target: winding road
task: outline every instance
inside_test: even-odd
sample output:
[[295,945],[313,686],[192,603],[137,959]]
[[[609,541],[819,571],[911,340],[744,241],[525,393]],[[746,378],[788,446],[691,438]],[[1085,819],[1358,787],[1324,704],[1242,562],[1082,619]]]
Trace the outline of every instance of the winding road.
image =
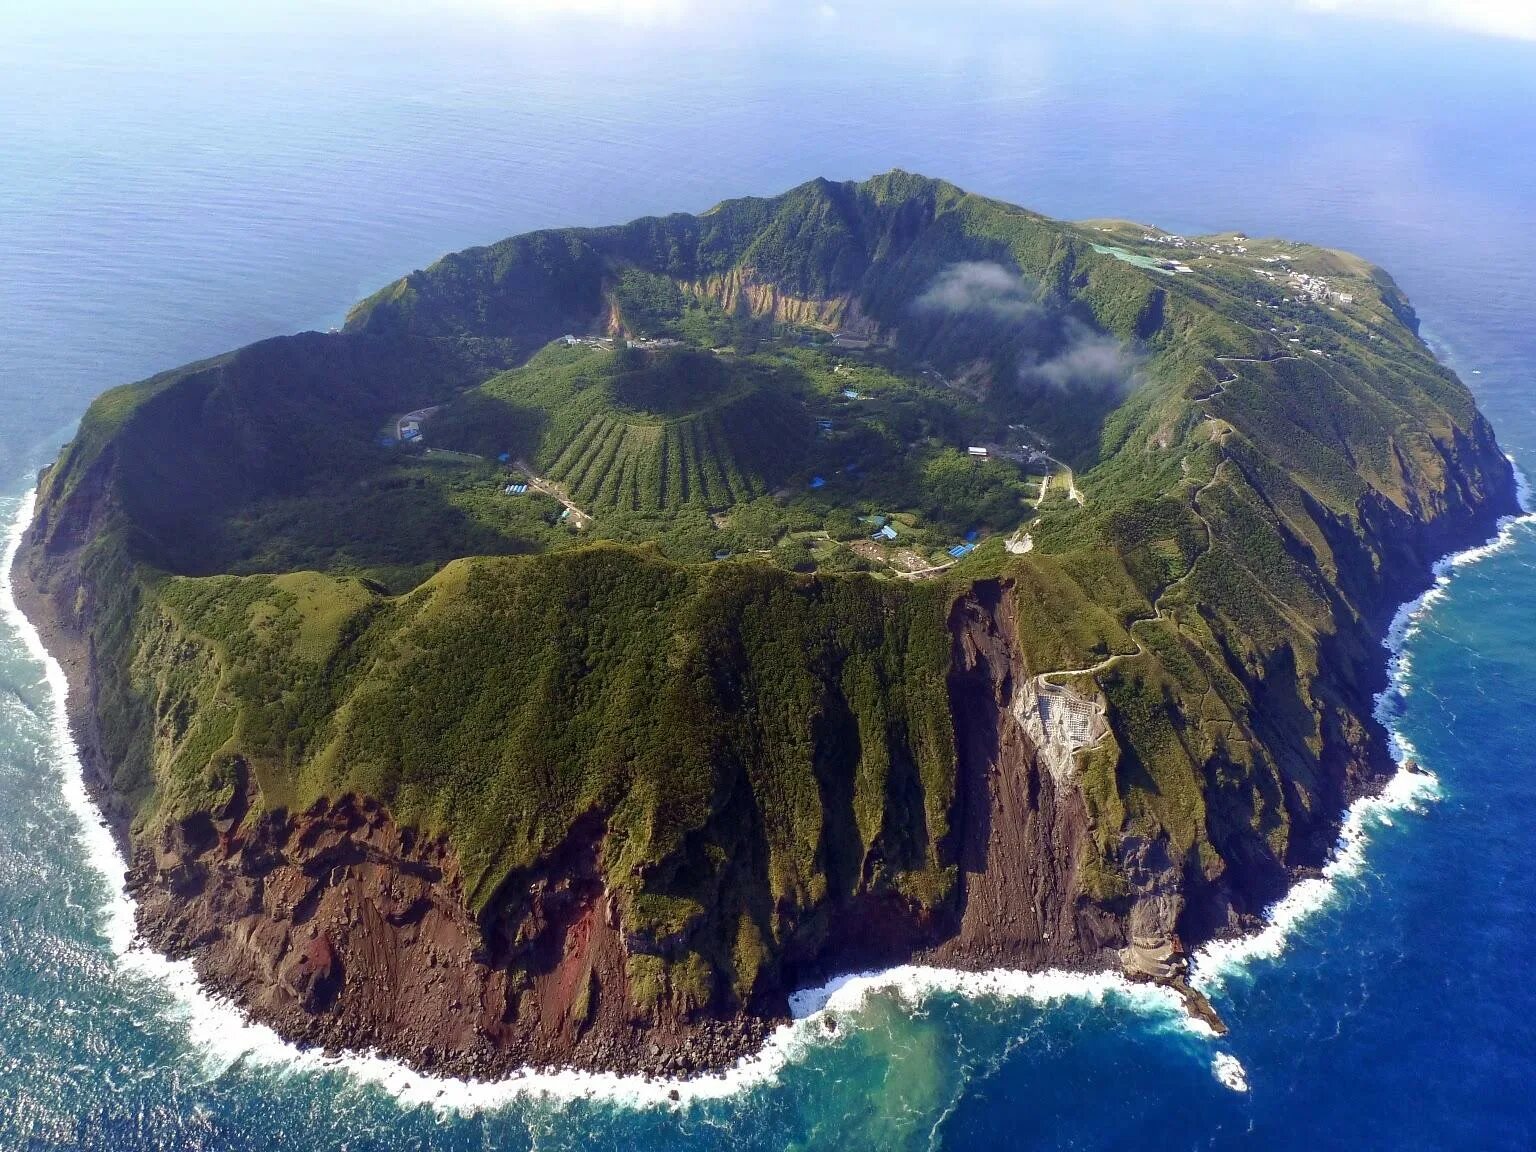
[[[1192,495],[1191,508],[1207,534],[1206,548],[1189,564],[1186,572],[1161,590],[1153,604],[1153,613],[1130,622],[1127,630],[1136,646],[1133,651],[1113,654],[1095,664],[1082,668],[1059,670],[1038,674],[1035,678],[1037,685],[1049,684],[1052,677],[1096,676],[1123,660],[1147,654],[1146,646],[1135,633],[1138,626],[1168,618],[1162,602],[1168,595],[1180,588],[1192,577],[1200,560],[1214,545],[1214,530],[1199,508],[1200,498],[1216,484],[1229,461],[1224,455],[1211,475]],[[1222,364],[1255,363],[1265,364],[1302,358],[1291,353],[1272,357],[1216,357],[1217,362]],[[1192,405],[1204,404],[1224,394],[1227,386],[1240,378],[1240,373],[1234,371],[1226,380],[1219,380],[1212,391],[1192,399]],[[1231,428],[1222,428],[1216,437],[1218,445],[1231,432]]]

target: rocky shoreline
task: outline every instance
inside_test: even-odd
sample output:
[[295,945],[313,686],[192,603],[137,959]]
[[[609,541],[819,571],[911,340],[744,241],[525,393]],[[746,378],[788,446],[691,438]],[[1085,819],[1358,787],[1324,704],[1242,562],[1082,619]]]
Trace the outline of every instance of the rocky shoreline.
[[132,813],[124,799],[114,789],[99,750],[96,720],[92,705],[94,693],[90,646],[79,630],[65,625],[53,597],[40,590],[26,561],[27,543],[25,536],[10,573],[13,594],[19,609],[36,630],[45,649],[62,667],[68,686],[66,716],[80,756],[87,791],[111,831],[124,860],[132,858],[131,828]]
[[[152,845],[134,840],[128,803],[114,790],[96,727],[95,680],[89,643],[59,607],[78,603],[71,579],[39,588],[25,539],[12,574],[15,598],[69,679],[69,715],[90,789],[131,865],[129,886],[141,935],[168,956],[191,959],[204,986],[297,1045],[337,1053],[372,1051],[429,1074],[491,1081],[531,1070],[569,1069],[653,1078],[718,1074],[761,1049],[770,1032],[789,1018],[785,1009],[715,1017],[634,1019],[625,1008],[622,951],[604,892],[583,889],[581,866],[541,881],[548,964],[530,985],[509,985],[506,940],[470,917],[456,898],[456,866],[441,843],[420,843],[376,805],[348,799],[295,816],[269,815],[242,832],[244,809],[210,813],[209,827]],[[1052,796],[1049,782],[1022,769],[1029,752],[1007,733],[981,723],[967,728],[981,742],[970,751],[973,816],[972,859],[961,863],[973,889],[952,932],[902,941],[897,927],[867,950],[808,957],[795,974],[809,987],[872,958],[875,968],[910,962],[970,971],[994,969],[1104,971],[1127,940],[1124,929],[1062,894],[1070,892],[1082,823],[1070,794]],[[1176,990],[1191,1014],[1220,1033],[1225,1025],[1186,978],[1186,952],[1210,939],[1238,937],[1260,926],[1256,915],[1228,906],[1224,923],[1176,948],[1171,968],[1126,973]],[[1508,508],[1498,505],[1423,524],[1415,557],[1443,555],[1486,539]],[[984,713],[986,691],[1003,692],[1010,659],[992,604],[968,655]],[[1319,828],[1332,844],[1348,803],[1379,790],[1391,774],[1382,735],[1366,720],[1371,767],[1361,766],[1342,780],[1343,803]],[[1428,587],[1427,563],[1386,583],[1387,597],[1369,624],[1375,641],[1384,638],[1393,607]],[[1317,873],[1317,864],[1291,866],[1285,886]],[[1371,694],[1387,684],[1384,660],[1371,683],[1355,686]],[[337,975],[344,970],[360,993],[342,996]],[[1028,783],[1017,796],[999,782],[1014,779]],[[1033,889],[1015,883],[1025,873],[1035,878]],[[1001,822],[1014,837],[994,835]]]
[[[356,967],[345,934],[273,941],[270,926],[292,921],[295,907],[314,891],[293,892],[296,879],[316,867],[289,867],[282,852],[269,853],[227,840],[244,811],[214,813],[209,844],[135,842],[131,811],[113,786],[98,748],[91,655],[81,632],[63,621],[58,598],[74,599],[69,588],[41,591],[25,561],[25,546],[11,573],[16,600],[66,674],[69,685],[67,711],[92,800],[106,816],[129,869],[127,886],[140,935],[168,958],[191,960],[203,987],[299,1047],[338,1056],[366,1051],[394,1059],[422,1074],[491,1081],[531,1072],[577,1071],[675,1080],[717,1074],[760,1052],[770,1033],[791,1019],[786,1013],[652,1022],[647,1026],[600,1016],[578,1036],[542,1036],[474,1019],[469,1043],[444,1042],[444,1023],[463,1018],[470,995],[484,995],[485,958],[466,914],[430,890],[443,882],[443,844],[413,844],[376,805],[346,803],[293,820],[264,818],[261,826],[315,846],[320,838],[299,826],[342,822],[350,845],[373,838],[376,870],[370,900],[388,892],[396,905],[417,907],[370,927],[375,936],[392,920],[421,926],[425,904],[438,921],[433,943],[443,945],[442,921],[455,921],[446,936],[460,951],[450,968],[468,979],[431,994],[398,988],[402,967],[395,967],[385,996],[345,1014],[335,1013],[334,989],[327,995],[328,968]],[[877,968],[909,962],[971,972],[1002,968],[1094,972],[1110,970],[1109,954],[1043,957],[1037,947],[954,939],[930,946],[916,941],[906,951],[879,944]],[[1208,1003],[1182,979],[1156,980],[1142,974],[1133,978],[1173,987],[1193,1015],[1220,1031],[1226,1030]],[[823,958],[802,972],[812,986],[859,967]],[[357,884],[329,888],[330,904],[364,897]],[[332,911],[323,900],[303,913],[310,924]],[[408,960],[420,938],[393,946],[394,958]],[[392,1019],[391,1003],[410,1006],[404,1019]],[[421,890],[400,892],[415,870]],[[435,855],[435,865],[423,875],[421,857]],[[297,995],[273,998],[273,986]],[[426,970],[437,970],[442,956],[427,961]],[[415,858],[409,863],[399,859],[403,847]]]

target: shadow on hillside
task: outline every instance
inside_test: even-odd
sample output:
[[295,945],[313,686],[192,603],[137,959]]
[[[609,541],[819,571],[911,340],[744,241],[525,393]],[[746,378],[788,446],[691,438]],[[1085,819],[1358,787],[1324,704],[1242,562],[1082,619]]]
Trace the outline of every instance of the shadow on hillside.
[[205,571],[238,573],[302,570],[363,571],[397,593],[454,560],[466,556],[523,554],[541,549],[535,534],[492,528],[449,502],[441,488],[412,476],[361,482],[342,494],[321,490],[293,498],[251,506],[217,527],[210,552],[218,561]]
[[512,460],[532,457],[543,439],[548,423],[548,415],[545,411],[476,389],[464,393],[440,408],[427,425],[427,440],[431,445],[496,460],[505,453]]

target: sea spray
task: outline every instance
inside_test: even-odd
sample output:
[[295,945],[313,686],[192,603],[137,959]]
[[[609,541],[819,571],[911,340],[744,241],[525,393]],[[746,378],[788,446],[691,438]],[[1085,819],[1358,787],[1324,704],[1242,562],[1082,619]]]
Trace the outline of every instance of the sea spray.
[[1300,880],[1264,914],[1264,928],[1244,936],[1210,941],[1194,954],[1191,984],[1208,995],[1219,989],[1229,977],[1246,970],[1253,961],[1281,956],[1294,932],[1309,918],[1326,907],[1337,896],[1339,880],[1358,874],[1363,867],[1371,826],[1398,810],[1420,810],[1425,802],[1438,796],[1438,782],[1429,774],[1398,770],[1379,792],[1358,800],[1346,811],[1334,854],[1318,877]]
[[971,971],[907,964],[885,969],[837,976],[821,986],[799,990],[789,996],[791,1015],[798,1021],[814,1020],[825,1015],[858,1011],[872,994],[891,994],[916,1007],[939,994],[953,994],[968,998],[1027,1001],[1043,1007],[1073,999],[1101,1005],[1114,1000],[1198,1035],[1212,1035],[1208,1026],[1188,1016],[1177,993],[1161,985],[1133,982],[1114,971],[1072,972],[1061,970],[1026,971],[1013,969]]
[[1425,804],[1441,796],[1439,780],[1417,763],[1416,750],[1400,726],[1402,707],[1412,688],[1411,642],[1432,607],[1445,596],[1457,571],[1512,548],[1520,532],[1536,524],[1530,484],[1518,466],[1513,467],[1521,514],[1500,518],[1493,536],[1480,545],[1445,555],[1433,565],[1433,585],[1418,596],[1398,606],[1382,643],[1388,651],[1388,686],[1374,698],[1373,716],[1387,729],[1391,755],[1399,767],[1378,792],[1357,799],[1345,812],[1334,853],[1318,877],[1301,880],[1264,913],[1265,927],[1243,937],[1213,940],[1198,950],[1193,959],[1192,983],[1207,995],[1219,989],[1228,977],[1245,972],[1252,961],[1281,956],[1292,933],[1308,918],[1328,906],[1338,893],[1339,882],[1362,871],[1372,825],[1393,826],[1393,812],[1422,811]]
[[1244,1094],[1250,1090],[1244,1067],[1236,1057],[1227,1052],[1217,1052],[1212,1061],[1212,1071],[1216,1080],[1232,1091]]

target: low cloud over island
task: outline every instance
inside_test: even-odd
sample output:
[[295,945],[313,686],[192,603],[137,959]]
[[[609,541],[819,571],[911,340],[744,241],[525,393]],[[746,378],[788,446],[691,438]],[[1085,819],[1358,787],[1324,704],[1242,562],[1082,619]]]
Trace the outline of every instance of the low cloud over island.
[[912,305],[919,314],[982,315],[999,321],[1016,323],[1027,332],[1025,348],[1021,355],[1018,374],[1021,383],[1066,391],[1087,389],[1123,392],[1135,385],[1141,359],[1131,347],[1110,333],[1101,332],[1074,316],[1053,313],[1039,301],[1036,285],[1016,271],[995,261],[962,261],[945,267]]

